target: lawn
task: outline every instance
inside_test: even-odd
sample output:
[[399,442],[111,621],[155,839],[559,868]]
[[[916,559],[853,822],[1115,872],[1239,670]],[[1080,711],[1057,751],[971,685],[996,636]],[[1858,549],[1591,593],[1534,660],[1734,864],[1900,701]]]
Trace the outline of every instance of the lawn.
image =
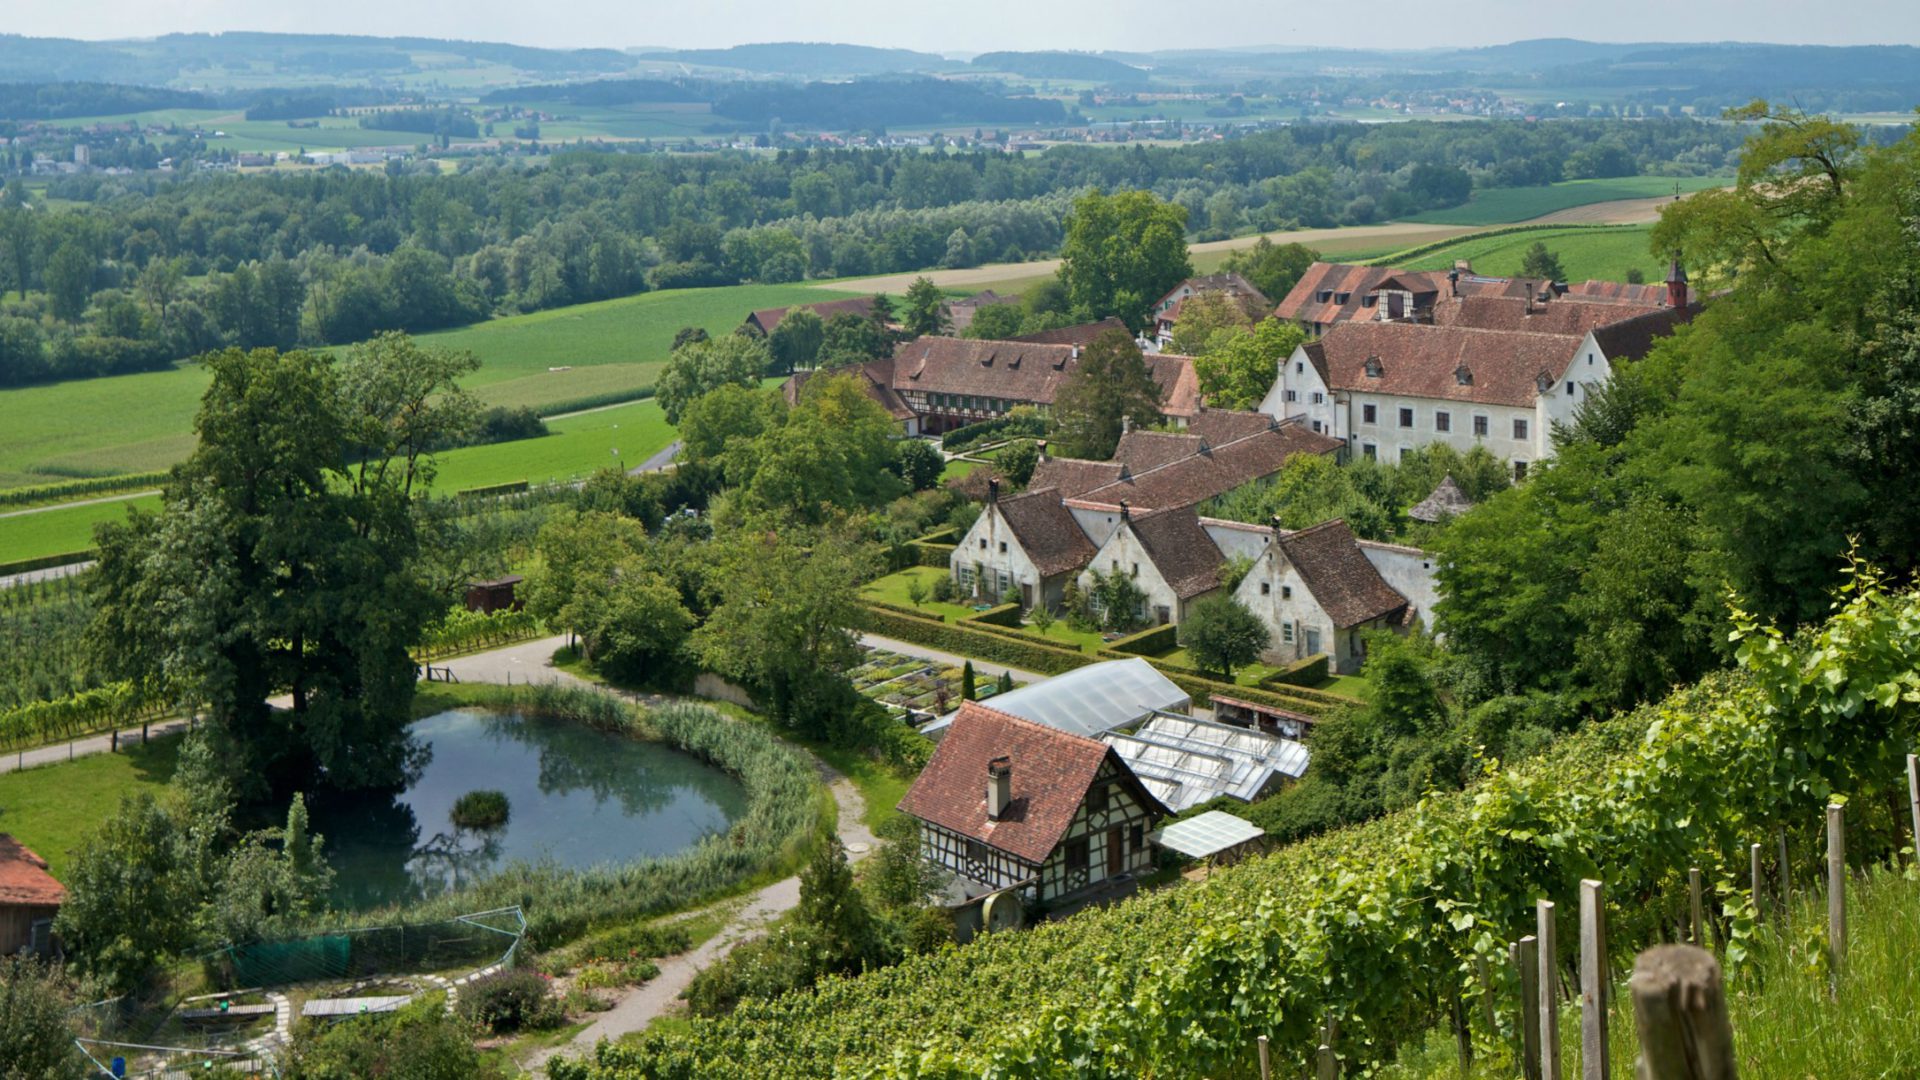
[[46,859],[53,877],[64,881],[71,854],[81,841],[117,804],[121,796],[145,791],[157,794],[174,774],[181,738],[172,736],[155,740],[142,747],[137,742],[118,754],[94,754],[59,764],[0,774],[0,830],[11,834]]
[[927,590],[930,597],[935,582],[949,577],[949,570],[930,567],[911,567],[875,580],[862,588],[861,593],[863,597],[919,611],[924,617],[953,621],[975,614],[972,607],[926,599],[916,608],[907,592],[908,583],[918,579]]
[[1566,209],[1602,202],[1672,196],[1677,184],[1682,194],[1731,184],[1732,177],[1673,177],[1638,176],[1620,178],[1570,181],[1540,186],[1484,189],[1473,193],[1467,202],[1459,206],[1412,215],[1404,220],[1432,224],[1489,225],[1521,222]]
[[[856,295],[800,285],[745,286],[660,292],[494,320],[460,329],[421,336],[429,344],[473,351],[483,366],[465,382],[488,404],[525,405],[541,411],[610,392],[636,392],[652,384],[679,328],[693,324],[717,335],[733,330],[751,310]],[[209,378],[201,367],[185,365],[165,371],[82,380],[0,391],[0,487],[30,486],[69,476],[93,476],[164,469],[190,455],[195,444],[191,425]]]
[[966,476],[976,469],[982,466],[981,462],[954,459],[946,462],[941,475],[942,481],[960,478]]
[[1413,270],[1441,270],[1451,268],[1457,259],[1469,259],[1476,273],[1501,276],[1518,275],[1525,250],[1538,241],[1560,257],[1568,281],[1578,282],[1590,279],[1623,281],[1629,270],[1639,269],[1648,281],[1663,280],[1665,264],[1649,252],[1650,225],[1529,230],[1490,237],[1468,237],[1413,258],[1392,260],[1396,267]]

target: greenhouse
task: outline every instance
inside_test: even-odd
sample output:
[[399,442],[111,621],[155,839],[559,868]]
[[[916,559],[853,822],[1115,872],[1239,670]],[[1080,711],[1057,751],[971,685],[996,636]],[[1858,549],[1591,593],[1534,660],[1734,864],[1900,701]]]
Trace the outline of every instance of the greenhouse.
[[[990,708],[1081,737],[1097,738],[1105,733],[1137,725],[1158,713],[1183,713],[1191,707],[1191,697],[1142,658],[1096,663],[993,698]],[[922,733],[937,741],[953,721],[950,715],[921,728]]]
[[1154,795],[1175,813],[1220,796],[1252,801],[1304,775],[1311,755],[1302,743],[1257,731],[1174,714],[1156,714],[1132,734],[1109,733],[1103,737]]

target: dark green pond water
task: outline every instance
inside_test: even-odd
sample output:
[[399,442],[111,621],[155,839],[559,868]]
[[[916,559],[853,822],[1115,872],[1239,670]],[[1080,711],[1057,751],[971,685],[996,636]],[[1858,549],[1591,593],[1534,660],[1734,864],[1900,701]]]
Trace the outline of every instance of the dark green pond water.
[[[679,853],[711,834],[723,832],[746,810],[746,793],[732,776],[670,747],[599,732],[572,723],[483,710],[460,709],[416,722],[410,733],[429,753],[418,779],[404,790],[324,796],[310,802],[312,828],[325,836],[325,851],[336,872],[333,904],[351,911],[416,900],[480,880],[514,861],[547,862],[574,869]],[[458,796],[482,788],[503,791],[511,804],[508,823],[491,830],[455,829],[449,816]]]

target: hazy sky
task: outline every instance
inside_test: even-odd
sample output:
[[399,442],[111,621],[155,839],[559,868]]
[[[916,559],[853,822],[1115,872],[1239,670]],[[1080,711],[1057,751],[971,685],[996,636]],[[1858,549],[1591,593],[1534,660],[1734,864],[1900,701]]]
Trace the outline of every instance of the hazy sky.
[[1455,3],[1355,4],[1325,0],[1217,0],[1198,6],[1164,0],[969,0],[955,5],[901,0],[548,0],[542,4],[519,0],[63,0],[49,4],[15,0],[0,17],[0,33],[95,38],[146,36],[178,31],[247,30],[431,36],[552,46],[646,46],[703,47],[782,40],[837,41],[944,52],[1050,48],[1149,50],[1157,48],[1265,45],[1322,45],[1406,48],[1491,44],[1544,36],[1607,41],[1762,41],[1815,44],[1920,43],[1920,1],[1862,0],[1830,5],[1784,0],[1673,0],[1667,3],[1542,3],[1537,0],[1471,0]]

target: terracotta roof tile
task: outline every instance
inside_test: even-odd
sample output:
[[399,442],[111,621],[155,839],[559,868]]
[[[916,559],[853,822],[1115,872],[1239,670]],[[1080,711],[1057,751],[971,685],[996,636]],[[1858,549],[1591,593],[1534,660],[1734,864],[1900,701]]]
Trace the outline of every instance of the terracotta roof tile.
[[1205,438],[1211,444],[1222,444],[1261,433],[1277,426],[1277,420],[1262,412],[1204,408],[1189,419],[1185,432]]
[[1205,594],[1220,586],[1220,571],[1224,558],[1218,547],[1202,527],[1193,509],[1188,507],[1134,516],[1129,523],[1133,533],[1162,577],[1180,599],[1184,600]]
[[[826,322],[838,314],[853,314],[864,318],[872,316],[873,297],[868,296],[797,306],[813,312]],[[756,310],[750,313],[745,322],[759,329],[761,333],[770,335],[782,319],[797,307],[791,306]]]
[[1041,574],[1049,577],[1083,567],[1094,556],[1095,548],[1063,504],[1059,493],[1051,488],[1040,488],[1016,496],[1000,498],[996,505],[1002,517],[1017,538],[1022,549]]
[[1117,505],[1122,499],[1141,511],[1192,506],[1254,480],[1278,473],[1293,455],[1303,453],[1326,454],[1338,450],[1343,444],[1333,437],[1311,432],[1302,423],[1288,422],[1247,437],[1200,450],[1202,442],[1197,436],[1182,436],[1193,441],[1197,452],[1151,469],[1135,472],[1108,485],[1083,493],[1078,501],[1103,505]]
[[1070,370],[1074,354],[1072,346],[930,336],[899,344],[893,356],[892,386],[895,390],[989,397],[1050,406]]
[[1162,466],[1197,453],[1205,442],[1200,436],[1187,434],[1135,429],[1125,432],[1119,440],[1111,460],[1126,466],[1128,470],[1137,473]]
[[[1582,338],[1574,335],[1513,332],[1403,323],[1351,322],[1336,324],[1304,348],[1331,389],[1531,408],[1538,396],[1542,379],[1550,386],[1569,365]],[[1370,363],[1378,373],[1369,375]]]
[[1474,296],[1441,300],[1432,308],[1433,325],[1522,332],[1562,334],[1581,336],[1596,329],[1660,309],[1656,307],[1608,301],[1589,301],[1562,297],[1543,302],[1531,301],[1524,297]]
[[1126,324],[1118,318],[1112,316],[1096,322],[1062,327],[1014,337],[1009,340],[1039,344],[1063,344],[1084,348],[1100,335],[1112,330],[1126,331]]
[[[1020,719],[974,702],[965,702],[930,759],[897,806],[902,812],[1008,853],[1032,865],[1043,864],[1061,842],[1104,763],[1111,758],[1121,776],[1133,776],[1105,743]],[[986,818],[986,794],[989,762],[1002,757],[1009,759],[1012,800],[998,821]],[[1152,808],[1165,812],[1142,787],[1136,795]]]
[[64,901],[65,888],[48,873],[46,861],[8,834],[0,833],[0,905],[47,907],[58,906]]
[[1241,275],[1230,271],[1216,274],[1197,276],[1186,279],[1160,298],[1154,305],[1155,310],[1162,309],[1184,290],[1185,296],[1213,293],[1224,293],[1242,300],[1257,311],[1262,311],[1272,307],[1272,301],[1255,286]]
[[1282,553],[1301,575],[1315,600],[1332,618],[1337,628],[1346,628],[1405,610],[1408,600],[1385,581],[1360,548],[1356,537],[1343,519],[1335,519],[1310,528],[1282,534],[1277,541]]
[[1077,498],[1087,492],[1114,482],[1124,474],[1125,466],[1115,462],[1102,462],[1071,458],[1048,457],[1038,462],[1029,482],[1029,487],[1036,490],[1044,488],[1056,490],[1063,499]]
[[1664,308],[1605,326],[1594,331],[1595,340],[1609,360],[1615,362],[1621,359],[1638,359],[1644,357],[1658,340],[1673,333],[1682,324],[1690,321],[1698,309],[1690,306],[1684,309]]

